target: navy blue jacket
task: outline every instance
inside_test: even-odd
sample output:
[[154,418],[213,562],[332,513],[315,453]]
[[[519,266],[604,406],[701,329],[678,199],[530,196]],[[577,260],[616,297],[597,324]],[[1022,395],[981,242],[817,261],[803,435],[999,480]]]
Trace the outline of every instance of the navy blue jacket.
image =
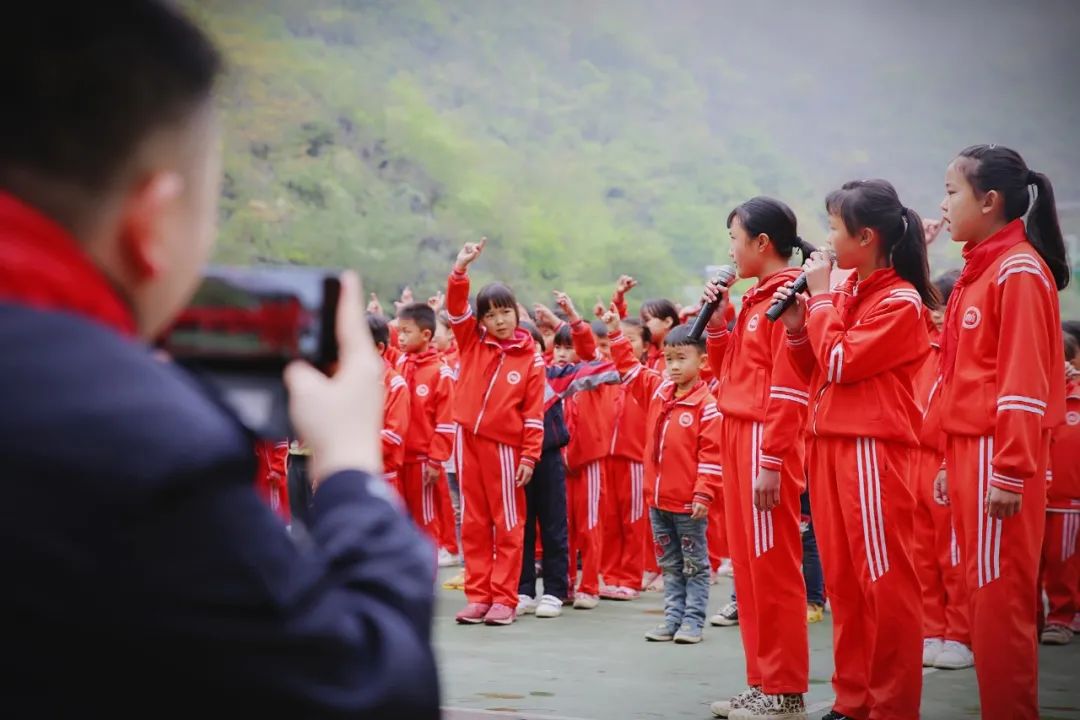
[[437,718],[438,686],[429,634],[433,604],[433,553],[391,501],[384,482],[359,471],[341,472],[325,480],[316,493],[311,523],[305,533],[290,535],[252,489],[255,467],[251,438],[239,423],[182,370],[154,359],[146,349],[93,322],[67,314],[0,304],[0,567],[4,572],[0,601],[0,678],[4,708],[32,716],[177,715],[208,716],[226,707],[243,709],[243,717]]

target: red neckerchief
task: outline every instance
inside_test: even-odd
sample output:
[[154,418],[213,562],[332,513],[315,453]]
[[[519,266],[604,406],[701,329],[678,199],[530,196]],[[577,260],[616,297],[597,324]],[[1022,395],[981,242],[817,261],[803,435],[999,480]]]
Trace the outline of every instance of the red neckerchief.
[[659,464],[663,429],[665,423],[676,405],[681,401],[687,399],[700,389],[706,385],[700,378],[689,391],[680,396],[676,396],[677,388],[672,382],[670,397],[663,399],[663,405],[654,427],[654,434],[655,440],[653,449],[654,461]]
[[899,278],[893,267],[875,269],[868,277],[860,282],[857,273],[853,273],[836,290],[844,295],[841,313],[843,323],[845,328],[851,327],[855,314],[863,299],[880,287],[894,283]]
[[10,194],[0,192],[0,274],[0,300],[36,308],[74,313],[94,320],[128,336],[135,335],[135,322],[130,310],[121,300],[116,291],[66,230],[56,223]]
[[1009,223],[999,231],[982,242],[965,244],[963,250],[964,266],[951,294],[947,308],[943,327],[942,346],[942,368],[945,379],[949,379],[954,368],[957,344],[959,339],[959,330],[958,323],[960,319],[957,309],[962,301],[963,289],[978,278],[1002,255],[1017,244],[1025,240],[1026,236],[1022,219],[1018,219]]

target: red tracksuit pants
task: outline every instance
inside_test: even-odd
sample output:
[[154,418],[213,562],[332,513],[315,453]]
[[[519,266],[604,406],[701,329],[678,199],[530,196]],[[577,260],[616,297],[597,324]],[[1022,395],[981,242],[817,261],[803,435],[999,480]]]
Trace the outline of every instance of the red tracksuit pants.
[[809,443],[809,483],[814,525],[833,617],[835,711],[856,719],[883,718],[916,720],[919,716],[922,681],[922,648],[923,626],[919,583],[912,555],[915,501],[906,480],[912,469],[913,449],[869,438],[813,437]]
[[437,506],[437,484],[425,484],[424,479],[427,462],[407,462],[403,465],[400,475],[403,498],[414,523],[425,532],[432,541],[437,544],[439,537],[439,520]]
[[469,603],[499,603],[514,608],[517,603],[523,548],[525,508],[524,489],[516,487],[515,477],[519,459],[519,448],[494,441],[462,430],[460,487],[463,510],[462,527],[462,545],[465,563],[465,593]]
[[710,504],[708,519],[707,538],[710,562],[711,566],[714,571],[719,568],[724,558],[730,558],[730,552],[727,537],[723,495],[722,493]]
[[438,545],[454,555],[458,554],[457,525],[452,504],[448,476],[444,469],[440,476],[435,492],[436,511],[439,530],[438,537]]
[[778,507],[764,513],[753,507],[753,481],[758,476],[763,423],[725,417],[722,426],[724,515],[735,576],[740,628],[746,661],[748,685],[761,686],[766,694],[802,694],[807,692],[809,665],[805,584],[802,573],[802,544],[800,528],[800,499],[803,483],[801,463],[785,463],[781,471],[781,499]]
[[1020,513],[1008,519],[991,519],[986,515],[985,500],[988,491],[995,445],[992,437],[948,436],[946,461],[950,500],[960,540],[970,607],[971,636],[983,718],[1038,719],[1037,588],[1039,563],[1045,523],[1046,484],[1044,480],[1049,447],[1047,439],[1035,479],[1025,482]]
[[647,512],[643,489],[644,467],[642,463],[619,457],[610,457],[606,459],[602,503],[602,513],[601,572],[605,585],[638,590],[643,574],[642,542],[641,535],[645,531]]
[[916,502],[915,521],[915,563],[922,593],[923,609],[924,637],[956,641],[971,646],[968,603],[963,568],[960,562],[960,550],[950,507],[937,504],[933,497],[933,486],[940,467],[940,457],[937,453],[921,448],[916,453],[916,471],[911,477]]
[[586,464],[567,473],[566,483],[567,487],[569,565],[569,587],[574,589],[577,566],[577,559],[579,551],[581,556],[581,578],[576,591],[584,594],[599,595],[600,543],[600,503],[605,461],[601,459]]
[[1047,511],[1046,516],[1046,529],[1042,552],[1042,586],[1048,596],[1049,606],[1046,623],[1071,627],[1074,616],[1080,609],[1077,602],[1080,597],[1080,533],[1080,513]]

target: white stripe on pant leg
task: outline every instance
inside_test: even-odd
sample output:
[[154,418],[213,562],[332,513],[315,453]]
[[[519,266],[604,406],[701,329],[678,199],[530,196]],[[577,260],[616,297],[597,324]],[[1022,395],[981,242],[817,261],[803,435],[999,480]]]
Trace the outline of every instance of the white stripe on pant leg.
[[1061,541],[1061,548],[1060,557],[1061,561],[1065,561],[1068,556],[1067,552],[1068,548],[1070,525],[1070,519],[1068,515],[1064,515],[1062,520]]
[[634,500],[637,508],[636,513],[635,520],[641,520],[645,514],[644,501],[644,489],[643,485],[644,477],[644,463],[633,463],[632,466],[635,471]]
[[512,529],[509,506],[509,495],[507,490],[507,486],[509,477],[509,460],[506,446],[499,444],[498,451],[500,456],[502,507],[504,514],[504,524],[508,532]]
[[517,463],[515,462],[514,451],[511,446],[504,446],[506,450],[508,471],[506,488],[507,496],[507,504],[510,513],[507,518],[507,531],[512,530],[516,527],[518,520],[517,516],[516,493],[516,475]]
[[434,485],[426,485],[424,489],[424,502],[425,524],[430,524],[434,518]]
[[952,567],[956,567],[959,563],[959,550],[955,526],[955,525],[950,517],[950,530],[951,536],[950,559]]
[[750,512],[754,519],[754,557],[761,557],[761,517],[754,506],[754,482],[753,478],[757,477],[758,454],[760,450],[758,446],[757,431],[757,423],[755,422],[751,427],[751,433],[750,472],[751,476],[750,491]]
[[[987,516],[984,526],[983,548],[984,584],[994,581],[993,570],[993,545],[995,521]],[[993,453],[992,446],[992,438],[987,437],[983,447],[985,455],[983,461],[984,469],[984,485],[983,496],[989,491],[993,469],[992,464]]]
[[862,521],[865,549],[869,574],[872,582],[877,580],[877,568],[872,548],[872,538],[869,523],[865,477],[865,458],[863,450],[863,442],[862,438],[857,438],[857,470],[861,517]]
[[881,498],[881,479],[880,475],[876,439],[871,438],[869,442],[871,457],[873,485],[874,489],[880,546],[879,550],[883,561],[882,574],[887,573],[890,569],[885,527],[885,521]]
[[977,579],[978,587],[984,586],[986,582],[985,575],[984,554],[983,549],[985,534],[985,500],[986,488],[985,484],[986,468],[986,437],[980,437],[979,445],[978,477],[977,481],[978,489],[977,495],[978,511],[978,529],[976,555],[977,559]]
[[596,490],[595,485],[597,477],[597,467],[596,463],[590,463],[586,469],[587,495],[586,529],[589,530],[595,526],[594,503],[594,499]]

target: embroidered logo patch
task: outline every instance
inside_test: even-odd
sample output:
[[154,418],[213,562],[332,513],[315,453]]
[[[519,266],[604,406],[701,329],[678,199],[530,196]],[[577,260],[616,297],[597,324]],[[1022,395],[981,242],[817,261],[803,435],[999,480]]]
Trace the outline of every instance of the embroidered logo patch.
[[1073,426],[1080,424],[1080,412],[1071,411],[1066,414],[1066,420],[1068,425]]
[[966,329],[974,329],[981,323],[981,313],[978,308],[971,306],[965,310],[962,320],[962,327]]
[[516,385],[520,382],[522,378],[520,373],[516,371],[510,371],[507,375],[507,382],[512,385]]
[[690,427],[693,423],[693,415],[689,412],[683,412],[680,416],[678,421],[680,425],[685,428]]
[[421,384],[416,387],[415,391],[417,396],[422,397],[427,397],[430,391],[426,384]]
[[759,315],[755,313],[749,320],[747,324],[747,331],[755,331],[759,324]]

